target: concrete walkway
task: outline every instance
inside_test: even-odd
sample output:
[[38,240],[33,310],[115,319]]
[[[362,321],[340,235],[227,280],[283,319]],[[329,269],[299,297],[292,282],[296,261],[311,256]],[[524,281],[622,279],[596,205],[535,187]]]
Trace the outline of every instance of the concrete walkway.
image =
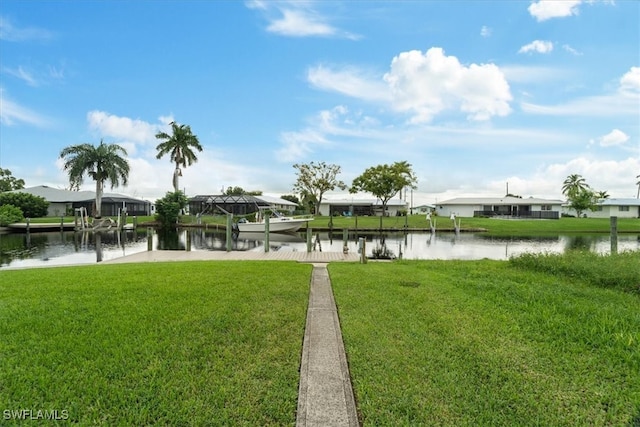
[[314,264],[305,332],[301,365],[297,417],[296,426],[358,426],[358,421],[354,398],[338,316],[326,264]]
[[300,378],[296,426],[301,427],[327,427],[358,426],[357,413],[338,316],[326,263],[339,261],[358,262],[359,254],[344,254],[340,252],[311,252],[279,251],[266,253],[249,251],[244,252],[202,251],[147,251],[103,262],[105,264],[140,262],[157,262],[199,260],[288,260],[313,264],[308,308],[300,369]]

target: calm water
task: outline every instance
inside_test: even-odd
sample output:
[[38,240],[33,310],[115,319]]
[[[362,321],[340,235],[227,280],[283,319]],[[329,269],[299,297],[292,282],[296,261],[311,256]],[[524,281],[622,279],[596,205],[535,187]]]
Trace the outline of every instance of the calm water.
[[[347,244],[350,252],[358,252],[358,237],[365,237],[367,255],[383,252],[394,257],[408,259],[462,259],[467,260],[487,258],[501,260],[526,252],[544,252],[561,253],[572,248],[579,248],[601,253],[609,253],[611,249],[610,235],[561,235],[548,237],[491,237],[483,233],[440,233],[432,234],[418,233],[357,236],[351,233]],[[137,232],[132,231],[118,232],[104,232],[99,235],[88,232],[57,232],[18,234],[0,234],[0,269],[60,265],[91,264],[148,250],[147,230],[142,229]],[[190,230],[190,239],[187,238],[187,231],[152,236],[152,250],[185,250],[189,239],[192,251],[226,250],[225,232]],[[269,251],[307,251],[306,235],[301,233],[293,235],[271,234]],[[343,252],[343,233],[325,233],[314,234],[312,240],[312,251]],[[261,233],[241,233],[232,240],[232,251],[264,251],[264,241]],[[619,234],[617,243],[618,251],[640,250],[640,234]]]

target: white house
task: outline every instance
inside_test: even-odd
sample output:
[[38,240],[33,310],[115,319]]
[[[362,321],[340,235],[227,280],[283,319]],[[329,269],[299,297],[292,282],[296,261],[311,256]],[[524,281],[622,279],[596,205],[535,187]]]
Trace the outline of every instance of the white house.
[[[620,218],[640,218],[640,199],[628,198],[609,198],[605,199],[601,199],[598,203],[595,211],[587,210],[583,212],[583,215],[590,218],[609,218],[614,216]],[[569,208],[566,203],[563,207],[563,212],[575,216],[576,214],[575,210]]]
[[522,198],[509,196],[500,198],[457,198],[440,202],[436,204],[436,212],[438,216],[444,216],[449,217],[453,214],[460,217],[485,217],[501,216],[519,218],[544,219],[560,219],[562,200],[534,198]]
[[[343,216],[383,216],[381,199],[362,199],[346,198],[344,199],[323,199],[319,208],[319,214],[323,216],[334,216],[338,215]],[[407,211],[408,206],[406,201],[395,198],[387,201],[385,216],[397,216],[399,213]]]

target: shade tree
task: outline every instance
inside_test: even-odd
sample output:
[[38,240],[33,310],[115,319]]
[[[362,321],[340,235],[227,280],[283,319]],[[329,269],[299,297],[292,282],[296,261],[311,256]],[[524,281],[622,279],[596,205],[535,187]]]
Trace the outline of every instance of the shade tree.
[[314,214],[318,214],[320,205],[323,197],[326,192],[335,190],[337,188],[344,191],[347,187],[344,182],[338,179],[341,169],[340,165],[330,164],[323,162],[316,163],[312,162],[305,164],[294,164],[293,166],[296,170],[296,181],[293,187],[293,191],[299,194],[302,200],[312,200]]
[[410,164],[406,161],[402,161],[391,164],[384,164],[368,168],[360,175],[354,179],[349,192],[356,193],[360,191],[370,193],[380,200],[385,214],[388,202],[404,188],[416,188],[417,179]]

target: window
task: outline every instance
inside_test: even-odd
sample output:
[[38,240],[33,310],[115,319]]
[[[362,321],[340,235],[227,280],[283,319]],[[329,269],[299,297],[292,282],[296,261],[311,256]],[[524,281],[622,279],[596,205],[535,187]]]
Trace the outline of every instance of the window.
[[552,210],[552,206],[550,205],[541,205],[541,210],[544,211],[550,211]]
[[628,212],[629,210],[629,206],[619,206],[618,209],[619,211],[624,212]]

